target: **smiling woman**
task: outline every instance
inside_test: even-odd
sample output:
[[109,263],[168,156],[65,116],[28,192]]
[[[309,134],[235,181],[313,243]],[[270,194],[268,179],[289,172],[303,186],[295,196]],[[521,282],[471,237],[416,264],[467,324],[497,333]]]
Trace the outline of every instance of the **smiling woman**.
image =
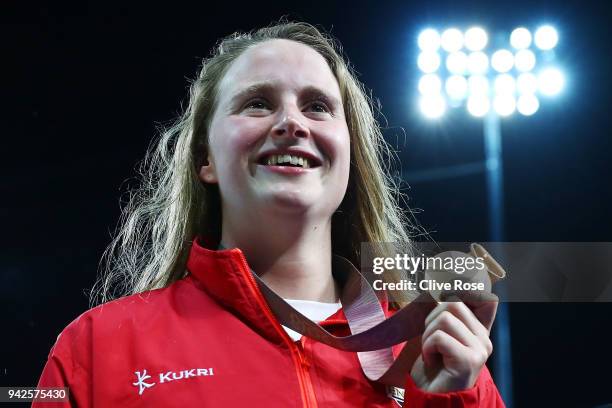
[[[216,183],[220,191],[222,212],[221,242],[227,247],[241,248],[250,264],[277,293],[286,298],[319,301],[336,302],[338,297],[331,271],[331,217],[338,208],[347,190],[350,164],[350,138],[339,85],[323,56],[307,45],[286,39],[273,39],[254,45],[242,53],[230,66],[219,85],[217,108],[211,119],[207,163],[199,168],[199,176],[204,183]],[[256,238],[266,227],[273,231],[265,240]],[[308,163],[308,168],[286,166],[292,162],[297,165],[300,158]],[[273,165],[259,163],[269,158],[277,162]]]
[[[163,406],[386,407],[397,406],[401,392],[365,378],[356,353],[340,351],[281,326],[255,281],[256,276],[293,307],[337,337],[351,334],[340,300],[343,289],[340,270],[332,268],[332,254],[343,256],[358,266],[361,242],[410,242],[395,187],[384,165],[390,156],[367,97],[331,38],[307,23],[281,23],[245,34],[237,33],[222,40],[191,86],[190,105],[182,117],[165,132],[145,162],[142,184],[125,210],[120,231],[107,252],[107,271],[91,295],[105,303],[84,313],[64,330],[52,350],[38,386],[69,386],[71,406]],[[427,318],[422,355],[405,378],[407,406],[503,406],[484,363],[491,352],[488,331],[462,302],[438,305]],[[380,302],[386,316],[391,316],[406,299]],[[385,275],[387,281],[399,281],[399,276]]]

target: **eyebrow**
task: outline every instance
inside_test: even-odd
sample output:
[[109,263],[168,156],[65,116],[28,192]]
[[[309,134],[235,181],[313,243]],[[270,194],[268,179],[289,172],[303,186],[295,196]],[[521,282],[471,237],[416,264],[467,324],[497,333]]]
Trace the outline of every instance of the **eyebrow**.
[[[234,106],[248,96],[259,94],[271,94],[277,87],[273,81],[262,81],[250,85],[236,93],[230,100],[230,105]],[[330,105],[330,108],[338,108],[342,106],[339,99],[319,88],[314,86],[306,86],[300,90],[300,95],[310,99],[319,99]]]

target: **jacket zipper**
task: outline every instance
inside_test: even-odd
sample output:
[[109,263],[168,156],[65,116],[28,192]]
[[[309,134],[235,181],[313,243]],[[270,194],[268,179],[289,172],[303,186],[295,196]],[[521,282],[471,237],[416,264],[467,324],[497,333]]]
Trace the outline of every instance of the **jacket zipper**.
[[[307,395],[309,395],[312,401],[312,405],[315,407],[318,405],[316,399],[315,393],[309,372],[310,364],[306,356],[306,337],[302,336],[299,342],[294,342],[290,339],[292,344],[296,349],[301,360],[301,364],[302,370],[304,374],[305,380],[305,386],[307,391]],[[284,330],[282,331],[286,334]]]
[[303,405],[307,408],[317,408],[317,403],[310,375],[307,368],[308,364],[303,353],[300,349],[293,341],[282,327],[275,317],[269,306],[260,291],[254,278],[251,273],[243,253],[238,251],[243,266],[242,273],[245,274],[257,301],[267,317],[286,344],[290,350],[293,362],[296,369]]

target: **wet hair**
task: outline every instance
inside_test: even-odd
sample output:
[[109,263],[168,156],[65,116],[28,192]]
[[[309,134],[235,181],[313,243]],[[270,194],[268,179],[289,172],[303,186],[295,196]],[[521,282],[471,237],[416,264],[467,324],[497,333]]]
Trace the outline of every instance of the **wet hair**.
[[[194,239],[198,234],[218,243],[221,236],[221,211],[219,190],[216,184],[203,183],[198,176],[198,170],[206,162],[209,139],[209,129],[218,99],[219,85],[231,65],[243,52],[256,44],[275,39],[286,39],[307,45],[323,56],[338,82],[350,136],[350,174],[346,193],[339,207],[332,216],[332,251],[347,258],[356,266],[360,265],[361,242],[409,242],[409,223],[400,205],[401,195],[399,187],[390,174],[394,153],[384,139],[375,115],[374,104],[343,55],[339,43],[323,31],[307,23],[281,20],[273,25],[244,33],[237,32],[220,40],[209,57],[204,59],[198,77],[191,82],[188,105],[180,117],[170,126],[164,129],[149,149],[140,169],[141,185],[131,192],[127,204],[123,209],[117,232],[102,259],[103,271],[91,293],[92,305],[122,296],[167,286],[185,275],[186,261]],[[383,279],[393,281],[400,278],[389,273]]]

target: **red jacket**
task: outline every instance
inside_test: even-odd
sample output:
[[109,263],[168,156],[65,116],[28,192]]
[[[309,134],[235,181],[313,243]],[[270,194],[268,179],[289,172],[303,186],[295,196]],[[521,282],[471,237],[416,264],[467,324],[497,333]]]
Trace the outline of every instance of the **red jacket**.
[[[188,260],[189,275],[168,287],[118,299],[87,311],[66,327],[53,347],[39,382],[39,387],[68,386],[70,393],[70,403],[63,406],[84,407],[327,407],[398,407],[398,403],[389,397],[390,389],[383,385],[366,380],[355,353],[341,351],[304,337],[295,344],[272,315],[252,277],[242,252],[237,249],[215,251],[204,248],[195,241]],[[474,388],[465,391],[440,394],[419,391],[408,374],[405,393],[406,407],[504,407],[503,403],[485,366]],[[335,335],[350,335],[344,313],[340,310],[321,324]],[[47,404],[33,403],[34,408]],[[62,406],[56,402],[48,406]]]

